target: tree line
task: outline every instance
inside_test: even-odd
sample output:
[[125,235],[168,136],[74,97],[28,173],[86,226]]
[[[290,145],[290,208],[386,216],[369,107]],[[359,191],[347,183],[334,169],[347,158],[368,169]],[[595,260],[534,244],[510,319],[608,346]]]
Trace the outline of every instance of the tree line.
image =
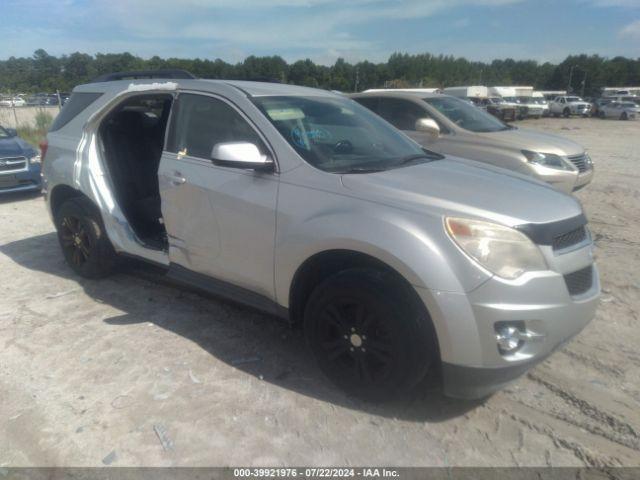
[[339,59],[331,66],[319,65],[308,59],[289,63],[279,56],[247,57],[244,61],[233,64],[221,60],[168,58],[164,59],[157,56],[146,59],[127,53],[115,53],[90,55],[78,52],[56,57],[39,48],[33,56],[0,60],[0,92],[25,93],[69,91],[76,85],[87,82],[102,74],[119,71],[167,69],[172,68],[184,69],[201,78],[228,79],[265,79],[294,84],[348,92],[384,87],[439,87],[470,85],[528,85],[545,90],[567,89],[590,96],[596,96],[604,86],[640,85],[640,60],[623,57],[606,58],[598,55],[571,55],[559,64],[541,63],[531,60],[506,59],[489,62],[470,61],[464,58],[445,55],[393,53],[385,63],[359,62],[355,64]]

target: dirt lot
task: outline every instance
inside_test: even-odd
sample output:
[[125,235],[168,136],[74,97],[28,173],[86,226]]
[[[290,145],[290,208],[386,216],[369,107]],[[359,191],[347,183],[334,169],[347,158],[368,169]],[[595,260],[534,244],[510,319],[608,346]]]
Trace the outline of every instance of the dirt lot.
[[526,122],[526,126],[567,136],[587,146],[595,160],[597,171],[594,183],[577,194],[591,219],[604,291],[596,319],[571,343],[512,386],[480,404],[443,399],[434,381],[426,382],[411,398],[382,408],[350,400],[325,381],[308,356],[299,333],[271,318],[167,285],[148,273],[128,272],[100,282],[80,281],[64,264],[41,197],[14,196],[0,200],[0,467],[12,466],[321,465],[426,465],[449,466],[640,465],[640,172],[640,123],[581,119],[548,119]]

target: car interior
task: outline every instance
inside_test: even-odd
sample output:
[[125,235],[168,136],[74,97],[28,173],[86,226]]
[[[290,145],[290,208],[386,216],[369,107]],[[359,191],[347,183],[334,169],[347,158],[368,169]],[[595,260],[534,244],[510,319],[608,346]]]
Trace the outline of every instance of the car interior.
[[147,246],[160,249],[166,248],[166,231],[162,222],[161,203],[158,179],[158,170],[163,149],[165,133],[173,100],[172,94],[136,96],[126,101],[109,114],[102,123],[99,130],[102,146],[103,157],[113,183],[116,199],[129,223],[138,237]]

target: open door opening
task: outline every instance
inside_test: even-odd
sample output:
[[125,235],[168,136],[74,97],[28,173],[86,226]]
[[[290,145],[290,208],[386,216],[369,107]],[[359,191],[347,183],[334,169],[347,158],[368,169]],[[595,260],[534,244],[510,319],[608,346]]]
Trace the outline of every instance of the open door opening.
[[99,130],[105,163],[113,183],[115,198],[132,228],[138,237],[148,248],[167,249],[167,237],[162,217],[158,177],[158,170],[164,145],[165,133],[174,96],[167,94],[145,94],[128,99],[120,105],[103,120]]

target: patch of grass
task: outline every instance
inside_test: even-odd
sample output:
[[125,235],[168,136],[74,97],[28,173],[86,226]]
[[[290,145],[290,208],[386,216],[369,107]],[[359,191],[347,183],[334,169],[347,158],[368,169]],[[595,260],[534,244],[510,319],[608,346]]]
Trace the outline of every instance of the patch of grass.
[[45,139],[47,132],[53,121],[53,117],[48,113],[40,110],[35,117],[35,125],[22,125],[17,128],[17,132],[20,137],[35,147],[38,147],[41,141]]

